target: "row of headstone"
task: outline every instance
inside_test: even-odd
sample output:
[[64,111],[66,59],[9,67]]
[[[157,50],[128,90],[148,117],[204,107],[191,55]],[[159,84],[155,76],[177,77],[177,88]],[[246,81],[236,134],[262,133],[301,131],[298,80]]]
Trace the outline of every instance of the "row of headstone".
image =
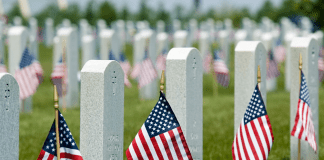
[[[80,148],[83,159],[95,159],[102,160],[107,158],[114,159],[123,159],[124,112],[124,74],[122,68],[116,61],[108,60],[89,60],[83,67],[81,74],[81,80],[80,125]],[[199,51],[193,48],[177,48],[171,50],[168,55],[167,62],[167,73],[166,78],[167,98],[175,113],[185,136],[192,155],[194,159],[202,159],[203,151],[203,141],[202,82],[202,61]],[[0,150],[0,159],[19,159],[19,86],[15,79],[9,73],[0,73],[0,79],[1,96],[0,101],[4,104],[0,106],[0,119],[1,135],[0,140],[3,144]],[[74,34],[75,31],[67,29],[60,31],[61,39],[65,39],[69,42],[70,35]],[[179,88],[183,91],[179,93]]]
[[[234,97],[235,101],[234,114],[234,133],[235,135],[242,119],[242,113],[244,113],[249,102],[255,86],[257,83],[257,67],[260,66],[261,74],[261,83],[260,88],[263,99],[266,105],[267,97],[267,89],[269,81],[265,80],[267,76],[266,67],[267,47],[272,46],[268,44],[263,44],[259,41],[243,41],[238,43],[235,49],[235,90]],[[295,117],[297,109],[297,104],[299,97],[300,78],[299,77],[299,55],[302,54],[303,60],[303,72],[305,76],[309,90],[310,101],[310,105],[312,112],[312,118],[314,125],[317,144],[319,144],[319,123],[318,102],[319,98],[318,67],[318,60],[319,44],[314,38],[306,37],[297,37],[292,39],[292,42],[290,46],[290,61],[289,65],[290,79],[290,130],[293,128],[295,121]],[[315,153],[308,143],[309,142],[301,141],[301,159],[318,159],[318,151]],[[297,159],[298,145],[298,139],[290,135],[290,155],[291,159]]]

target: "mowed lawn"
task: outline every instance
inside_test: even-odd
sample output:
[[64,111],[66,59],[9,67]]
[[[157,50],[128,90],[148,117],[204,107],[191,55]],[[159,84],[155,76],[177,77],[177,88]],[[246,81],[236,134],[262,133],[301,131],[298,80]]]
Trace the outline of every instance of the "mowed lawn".
[[[216,85],[211,75],[204,75],[204,85],[203,114],[204,125],[203,126],[204,154],[204,159],[218,160],[219,159],[232,159],[231,147],[234,137],[234,64],[233,52],[234,48],[232,45],[231,67],[230,68],[231,80],[229,88],[226,89]],[[39,87],[36,93],[33,97],[33,111],[30,113],[20,113],[20,137],[19,151],[21,160],[30,160],[37,159],[50,128],[54,120],[53,97],[53,87],[50,80],[50,75],[52,71],[52,48],[46,48],[44,45],[40,44],[39,52],[41,65],[43,66],[45,76],[44,81]],[[290,139],[289,119],[290,113],[290,102],[289,92],[284,91],[284,78],[283,74],[284,68],[282,64],[280,77],[278,79],[278,90],[274,92],[268,92],[267,97],[267,110],[273,129],[274,143],[268,159],[274,160],[289,159],[290,155],[290,147],[289,143]],[[132,80],[133,88],[125,88],[124,131],[124,152],[127,148],[146,119],[157,100],[141,101],[138,97],[138,91],[136,82]],[[70,129],[78,145],[79,144],[80,114],[79,105],[74,108],[67,109],[63,114]],[[324,128],[324,121],[320,119],[320,138],[321,142],[319,145],[320,159],[324,159]],[[324,101],[320,98],[319,103],[320,118],[324,115],[323,111]],[[131,60],[132,54],[132,47],[128,44],[126,48],[127,57]],[[319,97],[324,96],[323,84],[320,88]],[[124,159],[126,158],[124,153]]]

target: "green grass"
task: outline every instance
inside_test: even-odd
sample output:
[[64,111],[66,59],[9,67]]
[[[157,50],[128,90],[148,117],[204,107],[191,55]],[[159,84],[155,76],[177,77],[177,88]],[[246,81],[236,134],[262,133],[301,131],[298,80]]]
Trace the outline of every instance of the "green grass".
[[[203,117],[204,123],[203,127],[204,149],[204,160],[228,159],[232,159],[231,148],[232,142],[234,138],[234,78],[233,47],[232,45],[231,68],[231,81],[228,89],[220,87],[215,88],[212,75],[204,75],[204,82]],[[52,85],[49,78],[52,71],[52,48],[47,48],[41,44],[39,49],[40,61],[43,67],[45,75],[44,82],[41,84],[33,98],[34,104],[32,113],[20,113],[20,143],[19,145],[20,159],[23,160],[37,159],[38,156],[54,119],[53,98],[53,92]],[[289,121],[290,110],[289,102],[290,100],[289,93],[284,90],[284,78],[283,74],[284,68],[281,67],[282,74],[278,79],[278,90],[274,92],[268,92],[267,110],[272,125],[274,137],[274,143],[268,159],[272,160],[289,159],[290,155],[290,147],[289,142],[290,138]],[[145,101],[139,100],[137,87],[133,80],[133,88],[125,88],[125,92],[124,151],[125,151],[133,139],[155,104],[157,100]],[[63,114],[76,141],[79,145],[80,113],[79,108],[67,109]],[[323,141],[324,137],[324,122],[322,119],[319,124],[320,126],[320,138],[321,142],[319,145],[320,159],[324,159],[324,145]],[[132,62],[132,47],[127,44],[126,51],[126,56]],[[324,90],[322,85],[319,92],[319,97],[324,97]],[[324,106],[324,101],[320,100],[319,105],[320,108]],[[323,116],[323,110],[320,109],[319,117]]]

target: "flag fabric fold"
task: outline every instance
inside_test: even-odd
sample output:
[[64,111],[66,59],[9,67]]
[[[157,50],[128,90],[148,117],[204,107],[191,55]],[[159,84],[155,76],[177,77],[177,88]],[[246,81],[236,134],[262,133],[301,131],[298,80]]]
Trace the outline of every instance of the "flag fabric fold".
[[276,62],[281,63],[285,60],[286,53],[286,49],[285,48],[282,44],[280,39],[278,39],[276,43],[276,46],[274,50],[275,51],[274,56],[274,57],[276,61]]
[[301,72],[301,77],[300,88],[299,97],[295,122],[294,126],[291,132],[291,135],[299,139],[307,141],[314,150],[316,153],[317,149],[317,146],[313,121],[312,120],[312,114],[310,106],[310,98],[308,89],[305,76],[304,75],[302,71]]
[[128,74],[131,68],[131,66],[129,62],[126,58],[124,53],[122,52],[120,55],[120,62],[119,60],[120,65],[124,72],[124,83],[128,88],[132,87],[132,86],[128,78]]
[[160,97],[157,103],[146,120],[126,151],[127,160],[148,159],[171,159],[181,159],[192,160],[191,154],[180,125],[171,107],[162,92],[160,92]]
[[213,68],[216,75],[217,81],[220,84],[224,87],[228,87],[230,79],[229,73],[229,69],[227,67],[225,63],[218,55],[219,52],[216,49],[214,52],[214,57]]
[[[83,159],[75,141],[67,124],[62,114],[59,112],[58,124],[59,126],[59,130],[60,152],[60,158],[66,160],[83,160]],[[48,134],[41,151],[37,159],[38,160],[55,160],[57,159],[56,142],[55,119]]]
[[167,51],[165,48],[162,52],[162,54],[159,54],[156,60],[156,68],[161,71],[166,69],[166,65]]
[[271,49],[268,53],[267,66],[267,78],[268,80],[271,79],[277,78],[280,74],[280,73],[277,62],[276,61],[274,58],[273,52]]
[[4,66],[4,62],[2,58],[0,60],[0,73],[6,73],[7,71],[7,69],[5,65]]
[[208,52],[204,55],[203,62],[203,68],[206,73],[210,73],[211,68],[211,64],[213,57],[211,53],[209,52]]
[[33,61],[34,63],[34,58],[30,53],[29,55],[29,50],[26,48],[23,53],[22,56],[19,66],[19,69],[16,70],[14,76],[18,83],[20,90],[20,99],[25,99],[34,94],[39,84],[39,80],[38,79],[36,70]]
[[58,62],[55,66],[51,75],[51,79],[53,84],[57,86],[57,90],[59,97],[62,97],[66,92],[67,87],[65,87],[65,90],[63,94],[63,85],[68,85],[67,69],[65,63],[63,63],[62,58],[63,60],[62,55]]
[[272,129],[270,122],[260,91],[257,84],[256,86],[246,111],[239,127],[235,136],[232,146],[232,155],[234,160],[249,159],[263,159],[263,160],[267,159],[273,143],[274,139]]

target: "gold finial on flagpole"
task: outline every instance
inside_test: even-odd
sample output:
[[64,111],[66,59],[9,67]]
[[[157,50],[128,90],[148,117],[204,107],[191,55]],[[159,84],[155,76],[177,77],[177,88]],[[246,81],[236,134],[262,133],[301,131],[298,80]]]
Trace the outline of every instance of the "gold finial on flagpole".
[[165,72],[166,71],[162,70],[160,84],[160,90],[163,94],[164,90],[165,76]]
[[56,140],[56,147],[57,159],[60,160],[60,148],[59,133],[58,121],[59,117],[59,113],[58,110],[59,112],[58,108],[59,110],[58,97],[57,88],[55,84],[54,86],[54,101],[55,117],[55,124]]

